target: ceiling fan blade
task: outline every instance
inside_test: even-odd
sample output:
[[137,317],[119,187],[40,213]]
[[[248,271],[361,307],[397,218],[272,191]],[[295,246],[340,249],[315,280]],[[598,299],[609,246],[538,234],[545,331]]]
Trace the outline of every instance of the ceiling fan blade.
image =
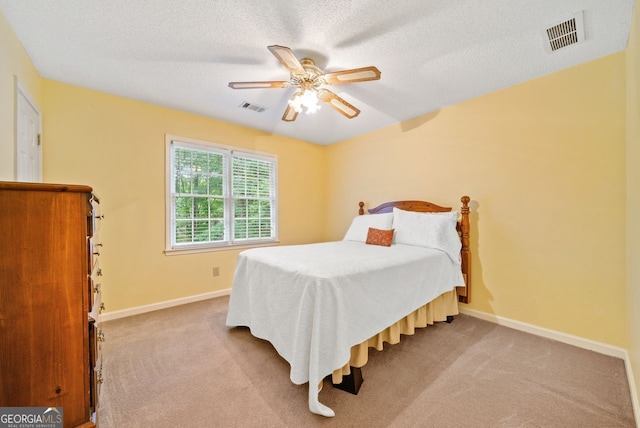
[[293,107],[289,106],[288,105],[282,117],[282,120],[285,121],[290,122],[295,121],[298,115],[298,113]]
[[292,50],[287,47],[276,45],[272,45],[267,47],[272,53],[288,71],[294,74],[305,74],[305,71],[300,62],[296,57]]
[[289,87],[290,83],[289,81],[259,81],[255,82],[229,82],[228,86],[234,89],[245,89],[268,88],[285,88]]
[[336,94],[326,89],[319,89],[318,92],[318,98],[327,103],[333,108],[342,114],[346,117],[350,119],[354,118],[360,114],[360,110],[355,107]]
[[373,80],[379,80],[381,76],[381,72],[374,66],[345,70],[324,74],[324,79],[327,84],[343,84],[366,81]]
[[[298,115],[298,110],[297,112],[293,106],[292,106],[290,102],[289,102],[282,117],[282,120],[290,122],[295,121]],[[300,92],[297,92],[291,97],[290,101],[293,101],[296,97],[300,96]]]

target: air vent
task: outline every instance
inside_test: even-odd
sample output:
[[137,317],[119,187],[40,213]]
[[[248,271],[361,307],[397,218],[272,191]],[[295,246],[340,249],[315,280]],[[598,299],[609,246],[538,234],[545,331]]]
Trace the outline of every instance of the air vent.
[[583,14],[580,12],[570,19],[566,21],[553,26],[549,28],[547,28],[546,33],[549,43],[549,47],[552,52],[562,48],[584,41],[584,33]]
[[243,102],[240,106],[242,108],[254,111],[260,113],[265,111],[266,109],[267,108],[258,105],[247,102]]

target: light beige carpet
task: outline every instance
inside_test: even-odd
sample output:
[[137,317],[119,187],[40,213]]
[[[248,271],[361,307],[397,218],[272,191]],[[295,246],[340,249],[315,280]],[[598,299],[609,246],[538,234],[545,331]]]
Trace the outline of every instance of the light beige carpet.
[[98,419],[100,428],[153,427],[439,427],[635,427],[624,361],[500,326],[461,314],[450,324],[442,323],[420,330],[413,336],[404,336],[400,345],[386,346],[383,352],[370,350],[369,363],[362,369],[364,382],[357,396],[335,389],[326,381],[319,400],[335,410],[336,418],[326,418],[309,413],[307,405],[307,385],[297,386],[290,382],[287,364],[268,342],[254,338],[246,328],[229,328],[225,326],[228,298],[224,297],[103,323],[106,340],[103,345],[104,375]]

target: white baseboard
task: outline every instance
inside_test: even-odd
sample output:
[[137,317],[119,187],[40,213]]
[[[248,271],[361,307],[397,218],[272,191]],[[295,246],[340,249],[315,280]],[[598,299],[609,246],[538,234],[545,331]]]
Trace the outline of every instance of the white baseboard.
[[623,359],[627,353],[625,349],[599,342],[541,327],[488,313],[472,309],[460,307],[460,312],[468,315],[511,328],[554,340],[571,345],[603,354]]
[[635,418],[637,427],[640,427],[640,403],[638,397],[634,376],[629,357],[628,352],[625,351],[625,363],[627,375],[631,396],[634,413]]
[[626,349],[564,333],[540,327],[530,324],[472,309],[461,307],[459,309],[461,313],[521,331],[554,340],[571,345],[603,354],[614,357],[624,359],[626,371],[636,423],[640,422],[640,407],[629,355]]
[[227,289],[186,297],[147,305],[109,312],[104,312],[100,317],[101,321],[105,322],[108,321],[145,313],[167,308],[214,298],[229,295],[232,289]]

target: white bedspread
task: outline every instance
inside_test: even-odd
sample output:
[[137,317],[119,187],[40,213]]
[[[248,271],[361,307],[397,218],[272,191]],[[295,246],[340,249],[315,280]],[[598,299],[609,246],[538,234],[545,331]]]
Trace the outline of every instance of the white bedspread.
[[390,247],[375,246],[353,241],[340,241],[314,244],[250,249],[240,253],[231,294],[227,322],[227,326],[248,326],[253,335],[271,342],[277,351],[291,365],[290,378],[295,385],[309,382],[309,407],[312,412],[333,417],[333,411],[319,402],[317,386],[322,379],[349,361],[351,347],[366,340],[438,296],[464,283],[459,265],[451,260],[444,251],[421,247],[395,244]]

